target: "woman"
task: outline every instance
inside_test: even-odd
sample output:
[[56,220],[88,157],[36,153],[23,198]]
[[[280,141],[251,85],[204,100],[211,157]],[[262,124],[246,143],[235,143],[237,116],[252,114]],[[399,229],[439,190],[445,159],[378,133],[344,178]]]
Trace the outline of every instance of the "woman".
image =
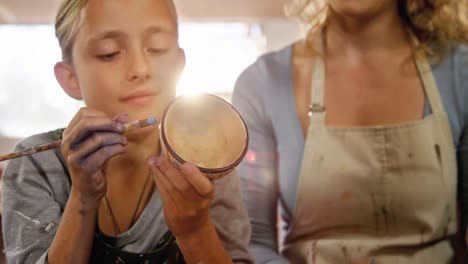
[[65,130],[47,133],[30,137],[18,145],[17,150],[62,138],[63,142],[60,150],[41,153],[9,162],[4,178],[4,202],[3,229],[8,261],[14,263],[172,263],[196,263],[251,263],[247,250],[250,226],[240,198],[238,178],[233,174],[212,184],[194,165],[186,163],[179,170],[158,154],[161,150],[158,127],[148,127],[123,134],[123,123],[147,118],[155,114],[160,119],[163,110],[175,96],[175,84],[185,64],[184,52],[178,45],[178,29],[175,8],[170,0],[65,0],[59,9],[56,22],[56,32],[63,54],[63,61],[56,64],[54,73],[67,95],[85,102],[86,106],[77,113]]
[[[235,88],[233,102],[247,122],[250,133],[250,149],[239,171],[243,195],[252,224],[251,250],[259,263],[451,263],[455,253],[450,241],[457,230],[457,176],[465,180],[468,176],[468,31],[456,13],[458,1],[429,1],[407,0],[362,1],[328,0],[322,8],[317,0],[300,1],[295,11],[312,26],[307,38],[279,51],[265,55],[241,74]],[[277,206],[282,220],[280,250],[277,245]],[[309,20],[323,18],[317,25]],[[468,217],[468,208],[463,208],[464,217]]]

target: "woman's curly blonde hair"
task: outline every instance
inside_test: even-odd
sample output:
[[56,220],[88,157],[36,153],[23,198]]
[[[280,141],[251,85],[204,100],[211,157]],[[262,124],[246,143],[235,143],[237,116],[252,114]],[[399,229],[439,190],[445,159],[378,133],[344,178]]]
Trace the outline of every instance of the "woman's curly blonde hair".
[[[422,51],[428,56],[437,60],[441,59],[454,43],[464,44],[468,44],[468,0],[397,0],[399,14],[402,20],[413,33],[420,42],[418,49]],[[298,17],[301,21],[309,25],[312,29],[326,22],[328,5],[326,0],[293,0],[286,8],[287,15]]]

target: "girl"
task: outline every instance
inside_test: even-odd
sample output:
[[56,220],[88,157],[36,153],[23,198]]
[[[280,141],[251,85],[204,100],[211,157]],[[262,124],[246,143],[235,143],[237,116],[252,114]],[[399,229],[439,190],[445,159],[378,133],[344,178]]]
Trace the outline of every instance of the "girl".
[[175,84],[185,64],[184,52],[178,45],[178,29],[175,8],[170,0],[65,0],[59,9],[56,22],[56,32],[63,54],[63,61],[56,64],[55,73],[58,81],[68,95],[85,102],[86,106],[77,113],[65,130],[33,136],[20,143],[17,150],[62,138],[63,142],[60,150],[40,153],[36,155],[11,161],[6,170],[4,178],[4,209],[3,222],[6,253],[9,263],[182,263],[184,259],[188,263],[251,263],[246,247],[250,230],[248,219],[240,201],[238,177],[230,175],[213,184],[193,165],[185,163],[179,171],[164,158],[158,156],[160,152],[159,132],[156,127],[148,127],[123,134],[123,123],[155,115],[160,119],[165,108],[175,96]]

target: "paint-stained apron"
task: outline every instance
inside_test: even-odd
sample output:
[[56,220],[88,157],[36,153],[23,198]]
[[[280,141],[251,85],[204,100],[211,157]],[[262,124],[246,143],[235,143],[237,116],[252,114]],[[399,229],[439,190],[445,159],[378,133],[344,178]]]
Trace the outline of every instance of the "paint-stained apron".
[[[444,264],[453,262],[454,251],[450,240],[457,230],[456,206],[456,160],[450,124],[429,64],[425,58],[417,56],[416,63],[432,113],[422,120],[405,124],[346,128],[326,127],[325,122],[324,91],[325,66],[322,56],[316,56],[312,80],[311,111],[292,222],[287,232],[282,252],[292,263],[337,264],[368,262],[379,264]],[[319,34],[315,46],[323,54],[323,33]]]

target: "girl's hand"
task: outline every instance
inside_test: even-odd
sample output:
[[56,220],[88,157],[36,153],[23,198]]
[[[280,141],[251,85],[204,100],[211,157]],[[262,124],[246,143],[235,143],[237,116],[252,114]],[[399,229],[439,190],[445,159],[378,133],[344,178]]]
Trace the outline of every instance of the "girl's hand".
[[63,139],[61,148],[61,152],[67,163],[70,172],[72,183],[72,193],[78,195],[83,203],[92,207],[97,208],[101,199],[105,194],[107,190],[107,181],[103,171],[103,167],[107,160],[118,154],[124,153],[127,140],[123,135],[123,123],[128,121],[128,116],[124,114],[119,114],[112,120],[107,117],[105,113],[86,108],[82,108],[74,117],[63,133]]
[[163,201],[166,224],[172,232],[177,238],[182,238],[196,235],[197,231],[203,230],[208,226],[212,225],[209,211],[214,195],[214,184],[210,181],[201,173],[197,167],[187,162],[181,166],[180,170],[173,166],[166,158],[153,156],[148,158],[148,164],[153,174],[155,183]]

